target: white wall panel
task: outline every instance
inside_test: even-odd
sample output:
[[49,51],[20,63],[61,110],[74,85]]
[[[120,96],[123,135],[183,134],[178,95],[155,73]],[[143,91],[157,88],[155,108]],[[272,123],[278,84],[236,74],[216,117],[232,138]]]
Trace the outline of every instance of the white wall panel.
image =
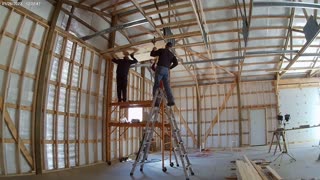
[[[320,117],[320,88],[314,87],[316,88],[302,88],[284,89],[280,89],[279,97],[280,111],[283,115],[290,114],[291,118],[285,127],[289,129],[292,128],[296,128],[302,125],[319,125],[320,121],[318,117]],[[288,131],[287,134],[287,142],[300,142],[311,141],[320,139],[320,134],[318,133],[320,128],[313,128],[311,129],[307,129]]]

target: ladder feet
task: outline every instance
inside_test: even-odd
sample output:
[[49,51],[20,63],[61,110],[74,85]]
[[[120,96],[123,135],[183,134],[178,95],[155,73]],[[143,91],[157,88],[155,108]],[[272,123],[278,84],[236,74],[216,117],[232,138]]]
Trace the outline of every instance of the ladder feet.
[[167,170],[166,166],[165,168],[164,166],[162,170],[164,171],[162,172],[164,172],[168,171]]
[[173,167],[174,165],[173,161],[172,163],[171,161],[170,166]]

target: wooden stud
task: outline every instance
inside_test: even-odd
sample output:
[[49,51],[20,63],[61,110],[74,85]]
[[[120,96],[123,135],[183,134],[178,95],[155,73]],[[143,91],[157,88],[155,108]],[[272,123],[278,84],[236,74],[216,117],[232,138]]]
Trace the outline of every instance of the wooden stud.
[[[104,95],[105,93],[104,109],[106,109],[106,120],[105,118],[106,126],[106,143],[105,141],[106,149],[106,159],[109,165],[111,162],[111,131],[109,123],[110,123],[111,119],[112,112],[111,112],[112,92],[113,72],[113,64],[109,58],[108,57],[105,70],[105,75],[106,75],[104,84],[105,86],[105,90]],[[111,32],[113,33],[110,33],[109,42],[108,48],[113,48],[115,44],[115,36],[116,36],[115,32]],[[113,16],[112,19],[111,26],[115,26],[117,22],[117,16]]]
[[[93,69],[93,60],[94,54],[91,50],[90,52],[91,56],[90,57],[90,62],[88,76],[87,87],[86,89],[88,93],[86,93],[86,111],[85,111],[88,116],[85,121],[85,139],[88,140],[89,140],[89,125],[91,121],[90,117],[90,109],[91,89],[91,84]],[[85,145],[86,153],[85,151],[86,160],[86,164],[89,164],[90,162],[89,157],[90,159],[89,152],[89,145],[87,142]],[[88,49],[87,51],[89,51]]]
[[65,113],[66,111],[64,126],[65,133],[64,134],[64,138],[66,142],[64,145],[65,162],[65,166],[66,168],[70,168],[70,164],[69,147],[70,146],[69,137],[70,132],[69,131],[70,112],[70,104],[71,92],[72,80],[74,65],[74,60],[76,53],[77,43],[73,42],[73,46],[72,46],[70,58],[71,62],[69,63],[68,76],[66,84],[67,85],[66,92]]
[[[82,102],[81,98],[82,96],[82,92],[83,76],[84,64],[86,53],[86,47],[82,47],[81,45],[81,54],[79,70],[79,77],[80,75],[79,82],[79,89],[77,92],[77,97],[79,100],[77,112],[78,116],[77,117],[77,139],[80,140],[80,136],[81,118],[81,106]],[[80,144],[79,140],[76,146],[77,148],[76,161],[76,165],[79,166],[80,166],[80,158],[81,150],[80,146],[81,142]]]
[[43,41],[45,45],[44,44],[43,52],[43,56],[40,62],[41,62],[40,68],[39,71],[41,75],[40,77],[39,75],[38,91],[36,101],[36,115],[35,120],[36,118],[35,127],[35,150],[36,158],[35,156],[36,162],[36,173],[38,174],[42,174],[43,170],[43,160],[42,156],[43,154],[41,141],[42,137],[42,122],[44,115],[43,107],[45,107],[45,100],[44,100],[47,96],[47,84],[48,70],[50,65],[51,59],[51,55],[50,50],[52,50],[54,39],[54,32],[59,14],[62,6],[62,0],[58,0],[55,7],[53,14],[52,12],[51,20],[49,26],[48,33],[46,37]]
[[[98,124],[99,118],[98,120],[99,113],[98,108],[99,110],[99,99],[100,93],[99,95],[100,86],[101,70],[102,61],[103,61],[102,57],[99,56],[98,65],[98,70],[96,82],[97,82],[96,86],[96,90],[98,95],[95,98],[95,113],[94,113],[96,117],[95,119],[96,123],[95,132],[96,130],[95,136],[95,140],[97,141],[99,140],[98,136],[98,132],[102,130],[100,126],[100,130],[99,128],[99,122]],[[101,150],[98,149],[98,143],[96,143],[95,146],[95,162],[98,162],[98,152],[99,150],[101,154],[102,153]]]

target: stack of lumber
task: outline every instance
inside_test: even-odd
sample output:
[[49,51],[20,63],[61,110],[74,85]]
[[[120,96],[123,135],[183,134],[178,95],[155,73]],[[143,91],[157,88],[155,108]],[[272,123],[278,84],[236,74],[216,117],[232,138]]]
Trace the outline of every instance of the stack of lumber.
[[236,163],[238,174],[238,179],[247,180],[274,180],[272,179],[278,180],[282,180],[281,176],[274,170],[269,166],[266,166],[265,169],[261,169],[263,168],[252,161],[248,159],[246,155],[244,155],[244,161],[240,160],[237,160]]

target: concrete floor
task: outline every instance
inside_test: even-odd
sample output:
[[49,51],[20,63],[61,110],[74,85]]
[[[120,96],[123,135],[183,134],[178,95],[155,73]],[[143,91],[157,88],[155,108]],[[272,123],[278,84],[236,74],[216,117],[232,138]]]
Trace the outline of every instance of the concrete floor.
[[[290,162],[288,156],[284,154],[281,162],[280,158],[275,161],[273,161],[279,153],[273,156],[273,153],[267,153],[269,146],[250,147],[238,149],[215,150],[199,152],[194,151],[189,153],[190,160],[193,166],[195,176],[191,176],[190,180],[214,180],[225,179],[226,176],[236,175],[236,171],[230,169],[236,166],[229,162],[238,159],[242,159],[242,155],[247,155],[251,160],[256,159],[263,159],[273,162],[269,165],[273,168],[284,178],[290,180],[312,180],[320,180],[320,161],[316,161],[320,153],[320,149],[312,146],[314,144],[301,144],[297,145],[289,145],[289,153],[298,161]],[[115,162],[110,166],[106,164],[98,164],[98,165],[55,172],[48,173],[41,175],[34,175],[0,178],[0,179],[31,180],[98,180],[140,180],[149,179],[181,180],[185,179],[181,166],[173,168],[169,166],[169,160],[164,161],[168,170],[165,174],[162,170],[160,158],[161,158],[160,154],[151,154],[149,159],[151,162],[145,165],[143,174],[140,172],[138,166],[132,178],[129,174],[132,166],[132,161],[130,161],[119,163]]]

